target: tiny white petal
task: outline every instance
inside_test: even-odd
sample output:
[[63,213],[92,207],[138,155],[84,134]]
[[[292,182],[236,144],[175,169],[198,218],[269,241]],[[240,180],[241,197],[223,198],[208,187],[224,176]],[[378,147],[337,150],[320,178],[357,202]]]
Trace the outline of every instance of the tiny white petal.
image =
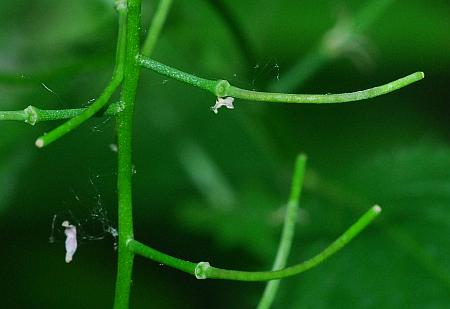
[[217,114],[218,113],[218,109],[223,106],[227,107],[229,109],[234,109],[234,104],[233,106],[234,98],[232,97],[226,97],[224,98],[218,97],[216,101],[214,106],[210,108],[214,111],[213,112]]
[[66,255],[65,259],[66,263],[68,263],[72,261],[73,256],[75,253],[77,249],[77,235],[76,226],[69,224],[69,222],[68,221],[63,221],[62,226],[66,228],[64,232],[66,236],[65,247],[66,251]]

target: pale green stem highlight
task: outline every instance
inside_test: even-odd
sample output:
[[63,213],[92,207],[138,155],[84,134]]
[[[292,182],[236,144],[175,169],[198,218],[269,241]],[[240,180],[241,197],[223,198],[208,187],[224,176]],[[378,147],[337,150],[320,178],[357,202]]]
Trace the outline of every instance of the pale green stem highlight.
[[424,72],[417,72],[383,85],[364,90],[353,92],[337,94],[294,94],[276,93],[252,91],[232,86],[227,80],[211,80],[202,78],[171,67],[144,56],[140,56],[138,61],[141,66],[152,70],[160,74],[192,85],[208,91],[219,97],[225,97],[230,96],[236,98],[253,101],[284,103],[307,103],[311,104],[340,103],[363,100],[386,94],[399,89],[424,78]]
[[127,17],[127,13],[126,6],[120,5],[116,5],[119,15],[119,26],[117,47],[116,56],[116,63],[112,78],[111,80],[97,100],[80,114],[69,120],[53,130],[37,139],[35,143],[36,147],[44,147],[60,138],[70,132],[89,119],[102,109],[109,101],[111,97],[120,85],[123,78],[124,56],[126,45],[126,29],[125,25]]
[[141,53],[146,56],[148,56],[152,53],[160,34],[165,22],[173,0],[160,0],[160,2],[153,18],[152,19],[149,30],[148,35],[144,43]]
[[[298,207],[302,189],[305,171],[306,161],[306,155],[299,155],[296,160],[293,178],[292,181],[290,197],[287,206],[284,223],[282,234],[274,264],[271,270],[279,270],[285,267],[286,265],[293,241],[295,231],[295,227],[298,217]],[[269,309],[275,298],[280,282],[279,280],[273,280],[268,282],[259,303],[257,307],[259,309]]]

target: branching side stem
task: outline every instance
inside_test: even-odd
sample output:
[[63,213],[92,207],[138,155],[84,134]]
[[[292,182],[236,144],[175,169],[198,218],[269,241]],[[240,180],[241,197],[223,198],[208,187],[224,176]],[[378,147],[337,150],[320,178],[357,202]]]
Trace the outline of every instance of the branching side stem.
[[160,74],[192,85],[208,91],[219,97],[225,97],[230,96],[236,98],[253,101],[287,103],[308,103],[313,104],[336,103],[340,103],[363,100],[386,94],[399,89],[424,78],[424,72],[417,72],[383,85],[364,90],[354,92],[337,94],[294,94],[276,93],[252,91],[232,86],[227,80],[211,80],[202,78],[171,67],[141,55],[139,58],[139,63],[142,67],[150,69]]
[[116,7],[119,15],[119,26],[115,68],[111,80],[97,100],[80,114],[69,120],[51,131],[47,134],[40,137],[36,140],[35,145],[40,148],[46,146],[60,138],[73,130],[100,111],[109,101],[111,97],[120,85],[123,79],[124,57],[126,45],[126,29],[125,25],[127,18],[127,13],[126,6],[117,5]]
[[143,244],[136,240],[130,240],[128,243],[128,248],[136,254],[157,262],[171,267],[190,274],[195,276],[195,270],[197,266],[197,263],[189,262],[169,255],[161,252],[150,247],[144,244]]
[[[31,105],[23,110],[15,111],[0,111],[0,120],[21,121],[29,124],[34,125],[41,122],[58,120],[69,119],[73,118],[85,112],[87,108],[64,109],[54,110],[46,110],[40,109]],[[103,111],[98,112],[95,116],[113,116],[123,110],[123,105],[120,101],[109,105],[107,109]]]
[[173,267],[195,276],[199,279],[219,279],[241,281],[265,281],[290,277],[306,271],[318,265],[340,250],[344,247],[373,221],[381,213],[381,209],[377,204],[369,210],[337,239],[324,250],[312,258],[302,263],[289,267],[274,271],[255,271],[257,272],[230,270],[213,267],[207,262],[203,262],[197,263],[195,268],[193,268],[194,263],[173,257],[158,251],[143,244],[135,240],[128,240],[128,248],[137,254],[143,256],[160,263]]
[[345,246],[377,217],[381,211],[380,207],[376,205],[369,210],[355,223],[328,247],[312,258],[302,263],[276,271],[267,271],[257,272],[241,271],[222,269],[209,266],[205,267],[204,265],[197,270],[197,275],[205,278],[244,281],[264,281],[276,279],[280,279],[296,275],[306,271],[318,265],[337,252]]

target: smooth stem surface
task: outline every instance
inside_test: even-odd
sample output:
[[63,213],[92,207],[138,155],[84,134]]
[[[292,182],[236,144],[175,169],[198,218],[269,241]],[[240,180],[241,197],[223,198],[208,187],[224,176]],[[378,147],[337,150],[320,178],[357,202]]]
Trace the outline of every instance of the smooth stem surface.
[[141,53],[146,56],[148,56],[152,53],[160,34],[163,27],[169,11],[173,0],[160,0],[159,5],[151,22],[149,30],[148,35],[144,43]]
[[[87,108],[64,109],[56,110],[43,110],[31,105],[23,110],[15,111],[0,111],[0,121],[4,120],[15,121],[21,121],[29,124],[34,125],[41,122],[48,121],[60,120],[65,119],[70,119],[79,115],[86,111]],[[107,109],[96,114],[96,116],[114,116],[123,109],[123,105],[120,101],[109,105]]]
[[216,86],[218,81],[214,80],[210,80],[193,75],[166,65],[147,57],[141,55],[138,60],[140,65],[145,68],[152,70],[162,75],[200,88],[206,90],[215,94],[216,90]]
[[121,93],[121,101],[124,105],[124,110],[117,115],[118,155],[118,230],[119,234],[118,255],[118,268],[116,282],[116,287],[114,305],[116,309],[128,308],[129,302],[131,284],[134,253],[127,248],[127,241],[133,238],[132,193],[132,142],[133,114],[140,69],[136,62],[136,58],[140,49],[140,20],[141,0],[128,0],[128,4],[126,28],[126,49],[124,63],[124,76],[123,85]]
[[194,276],[197,263],[187,261],[177,258],[171,256],[156,250],[141,243],[135,240],[130,240],[128,243],[128,248],[134,253],[142,256],[157,262],[188,273]]
[[273,93],[259,92],[242,89],[231,86],[227,95],[238,98],[254,101],[276,102],[283,103],[310,103],[314,104],[335,103],[343,103],[368,99],[386,94],[392,92],[424,78],[423,72],[417,72],[383,85],[364,90],[349,93],[316,95],[317,94],[293,94]]
[[[286,265],[293,241],[295,231],[295,227],[298,217],[298,207],[302,189],[305,171],[306,161],[306,155],[299,155],[296,160],[294,172],[292,181],[290,197],[287,206],[282,234],[274,264],[271,270],[278,270],[284,268]],[[269,309],[275,298],[280,282],[279,280],[273,280],[268,282],[259,303],[257,307],[259,309]]]
[[280,279],[296,275],[308,270],[318,265],[337,252],[345,246],[377,217],[381,211],[380,206],[374,206],[369,210],[355,223],[336,240],[329,246],[320,253],[312,258],[302,263],[276,271],[255,272],[247,271],[240,271],[216,268],[211,266],[207,263],[199,263],[196,270],[197,278],[205,278],[244,281],[264,281],[276,279]]
[[165,65],[150,58],[141,55],[139,58],[139,63],[142,67],[150,69],[160,74],[186,83],[208,91],[219,97],[225,97],[230,96],[236,98],[253,101],[285,103],[308,103],[313,104],[336,103],[342,103],[367,99],[386,94],[399,89],[424,78],[424,72],[417,72],[383,85],[364,90],[354,92],[337,94],[294,94],[276,93],[252,91],[240,88],[230,85],[228,81],[224,80],[211,80],[202,78]]
[[116,56],[116,63],[112,78],[111,80],[97,100],[80,114],[71,119],[49,132],[49,133],[38,138],[35,143],[37,147],[43,147],[48,145],[70,132],[89,119],[102,109],[107,104],[111,97],[122,82],[123,76],[124,56],[126,44],[126,25],[125,27],[127,13],[126,12],[126,7],[121,6],[117,6],[119,17],[119,26],[117,47]]

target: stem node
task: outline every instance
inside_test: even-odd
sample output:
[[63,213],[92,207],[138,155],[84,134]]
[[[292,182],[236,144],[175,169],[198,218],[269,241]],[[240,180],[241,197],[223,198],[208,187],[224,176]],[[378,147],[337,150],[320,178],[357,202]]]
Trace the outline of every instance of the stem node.
[[218,80],[215,89],[215,93],[217,97],[224,97],[228,96],[228,92],[231,86],[229,82],[226,80]]
[[199,262],[195,268],[195,272],[194,273],[196,278],[199,279],[206,279],[207,277],[207,272],[211,267],[210,263],[208,262]]
[[37,123],[38,119],[38,109],[35,107],[31,105],[24,109],[25,114],[27,115],[27,120],[26,118],[25,123],[27,123],[33,126]]

